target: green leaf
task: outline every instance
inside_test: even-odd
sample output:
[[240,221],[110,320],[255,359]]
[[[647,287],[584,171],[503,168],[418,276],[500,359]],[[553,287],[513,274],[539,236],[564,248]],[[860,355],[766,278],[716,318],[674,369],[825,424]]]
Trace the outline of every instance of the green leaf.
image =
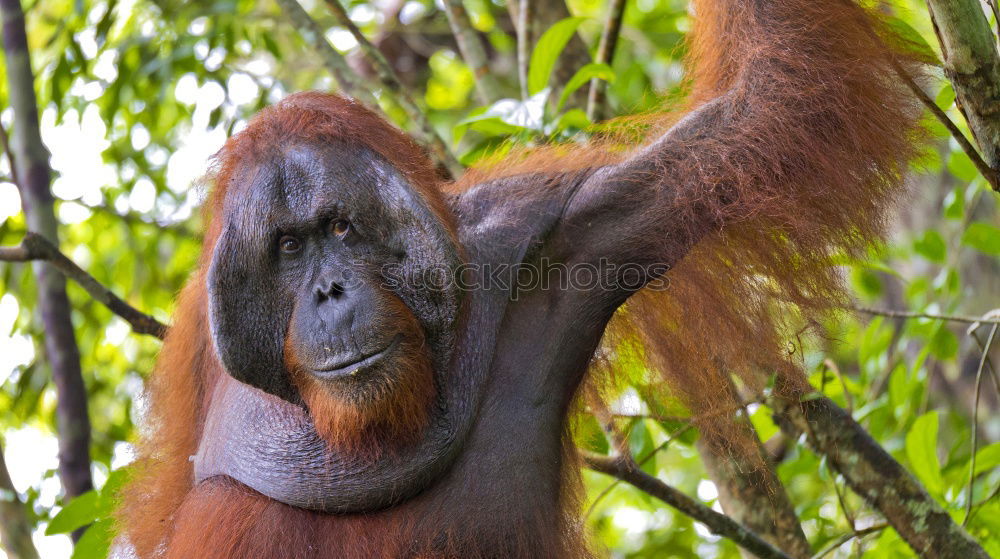
[[941,108],[945,110],[949,109],[953,104],[956,98],[956,94],[952,85],[946,82],[946,83],[937,96],[935,103]]
[[98,514],[100,518],[107,518],[111,516],[118,501],[118,493],[129,480],[131,470],[128,466],[112,471],[102,487],[100,491],[97,507]]
[[976,462],[974,475],[978,475],[984,472],[991,470],[1000,466],[1000,442],[989,445],[980,449],[976,454]]
[[944,207],[943,216],[949,219],[958,220],[964,218],[965,201],[963,188],[959,187],[950,190],[947,194],[943,202]]
[[928,346],[932,355],[941,360],[948,360],[953,358],[957,355],[959,342],[956,336],[952,331],[942,324],[935,333]]
[[[540,131],[543,127],[544,110],[550,90],[546,88],[524,101],[513,99],[502,99],[494,103],[483,111],[461,121],[454,127],[455,133],[459,137],[465,132],[466,128],[477,126],[495,127],[497,134],[509,134],[527,130]],[[479,131],[489,134],[492,128],[483,128]],[[489,120],[493,118],[499,119],[499,123]],[[499,127],[504,123],[510,127]]]
[[575,431],[574,438],[581,447],[592,452],[600,454],[608,454],[610,447],[600,424],[594,416],[590,414],[582,414]]
[[475,130],[487,137],[513,135],[525,130],[523,128],[509,124],[503,121],[501,117],[486,114],[475,117],[471,117],[460,122],[453,128],[456,141],[461,139],[467,130]]
[[578,27],[587,18],[577,17],[570,17],[557,22],[542,35],[535,46],[530,61],[528,77],[528,91],[530,95],[534,95],[546,87],[553,69],[558,58]]
[[914,242],[914,248],[917,253],[923,256],[932,262],[940,263],[944,262],[947,252],[947,248],[944,240],[940,233],[934,230],[926,230],[922,237]]
[[568,98],[578,89],[592,79],[600,79],[609,82],[613,82],[615,78],[615,73],[613,69],[606,64],[600,63],[590,63],[580,68],[568,82],[559,98],[557,105],[557,111],[561,109]]
[[277,43],[271,35],[271,33],[265,32],[260,34],[260,38],[261,38],[267,51],[276,56],[279,60],[281,56],[281,50]]
[[939,423],[938,412],[931,411],[917,418],[906,436],[905,443],[906,454],[913,472],[929,491],[939,495],[943,488],[943,482],[940,465],[937,454],[937,442]]
[[760,405],[750,416],[751,422],[756,431],[758,436],[762,441],[766,441],[776,434],[780,431],[779,427],[775,424],[772,418],[773,411],[766,406]]
[[111,545],[115,535],[114,526],[114,521],[110,519],[105,519],[94,523],[86,530],[74,547],[71,559],[105,559],[108,557]]
[[985,550],[990,557],[1000,557],[1000,538],[996,538],[996,534],[1000,533],[1000,500],[994,498],[980,506],[976,511],[976,513],[969,525],[969,533],[975,537],[982,543]]
[[631,452],[635,456],[643,456],[652,450],[653,446],[652,440],[646,423],[642,420],[637,420],[629,432],[629,438],[628,442]]
[[888,385],[890,399],[893,409],[898,409],[908,401],[908,397],[910,384],[908,377],[908,371],[904,363],[898,363],[891,372]]
[[582,109],[571,109],[560,116],[556,123],[554,132],[558,133],[572,127],[581,130],[585,129],[592,124]]
[[963,181],[968,182],[979,176],[979,172],[969,157],[964,152],[958,151],[953,151],[949,157],[947,167],[950,173]]
[[97,520],[99,513],[99,494],[94,490],[90,490],[73,499],[56,514],[46,529],[45,534],[50,535],[70,532]]
[[904,45],[915,54],[936,65],[940,65],[941,63],[936,53],[920,33],[905,21],[897,17],[891,17],[886,19],[886,23],[889,28]]
[[853,267],[850,271],[850,277],[852,285],[859,291],[870,297],[875,297],[881,295],[883,286],[881,280],[877,274],[870,269],[861,267]]
[[893,328],[885,326],[885,320],[881,317],[876,317],[869,323],[859,341],[857,350],[858,356],[858,360],[861,365],[869,365],[874,363],[881,367],[879,361],[886,352],[892,342],[893,336]]
[[969,225],[962,237],[962,243],[984,253],[996,255],[1000,255],[1000,228],[987,223],[975,222]]

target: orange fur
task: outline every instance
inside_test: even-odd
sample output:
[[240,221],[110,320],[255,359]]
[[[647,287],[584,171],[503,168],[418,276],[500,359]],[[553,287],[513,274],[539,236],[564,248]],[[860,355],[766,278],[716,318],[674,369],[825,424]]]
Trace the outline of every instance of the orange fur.
[[[781,376],[785,390],[809,392],[797,360],[802,352],[789,347],[826,314],[841,307],[849,298],[837,262],[866,258],[870,240],[883,238],[893,204],[904,192],[903,174],[924,136],[917,124],[920,111],[910,91],[895,75],[893,60],[913,76],[921,76],[912,47],[882,24],[879,13],[866,11],[848,0],[792,0],[761,2],[695,0],[686,67],[687,100],[669,112],[627,117],[602,125],[600,134],[587,143],[514,150],[469,172],[447,189],[457,193],[491,178],[525,173],[567,171],[620,162],[659,137],[682,116],[728,91],[754,112],[737,127],[690,142],[667,164],[688,174],[681,183],[656,185],[678,193],[671,208],[651,208],[636,221],[676,220],[685,225],[693,239],[707,218],[719,225],[668,273],[669,290],[640,290],[614,315],[587,379],[605,392],[625,379],[613,377],[620,370],[650,371],[660,395],[680,398],[702,430],[718,431],[721,439],[744,440],[731,430],[737,402],[722,387],[728,382],[722,375],[736,375],[751,392],[761,390],[771,375]],[[767,20],[759,20],[754,10],[767,12]]]
[[192,487],[193,467],[189,459],[197,450],[204,413],[204,405],[217,375],[222,373],[207,330],[207,304],[202,275],[197,273],[180,295],[173,325],[168,331],[154,374],[146,388],[145,407],[137,448],[138,460],[134,465],[130,480],[122,495],[122,504],[117,512],[119,524],[140,557],[153,557],[160,546],[178,508]]
[[[429,408],[436,392],[431,361],[422,337],[416,340],[406,337],[396,351],[402,357],[394,357],[391,365],[392,371],[377,371],[381,379],[373,389],[375,394],[368,394],[360,402],[340,392],[334,387],[303,371],[297,364],[291,346],[286,343],[286,360],[294,383],[299,390],[309,410],[318,432],[329,444],[340,450],[375,458],[383,451],[391,451],[416,441],[429,421]],[[390,317],[386,320],[406,332],[420,332],[420,328],[414,316],[397,297],[392,300],[393,308],[382,311]]]
[[[703,203],[725,225],[703,240],[669,273],[670,288],[664,291],[644,291],[633,297],[614,319],[605,336],[606,346],[636,346],[643,360],[693,412],[701,429],[715,432],[722,440],[744,441],[731,420],[736,404],[722,375],[736,375],[752,391],[761,390],[771,375],[778,375],[793,398],[811,390],[800,370],[798,335],[849,300],[838,261],[866,258],[870,241],[884,237],[890,211],[904,192],[902,176],[922,137],[916,123],[920,112],[909,90],[893,75],[892,58],[919,76],[905,53],[906,45],[888,45],[876,36],[891,37],[876,18],[846,0],[815,1],[768,2],[768,21],[757,21],[750,2],[697,2],[687,62],[691,105],[695,107],[729,89],[755,108],[755,115],[743,127],[689,146],[679,167],[689,170],[678,206],[694,208]],[[734,189],[725,200],[712,199],[713,189]]]
[[[465,559],[556,558],[592,559],[595,555],[586,547],[578,520],[568,517],[553,524],[553,519],[535,516],[482,519],[459,517],[433,505],[429,511],[420,498],[388,510],[362,515],[323,515],[288,506],[270,499],[227,479],[213,479],[191,489],[179,506],[167,549],[161,556],[165,559]],[[580,511],[579,469],[571,443],[564,450],[568,462],[567,489],[563,495],[562,509]]]

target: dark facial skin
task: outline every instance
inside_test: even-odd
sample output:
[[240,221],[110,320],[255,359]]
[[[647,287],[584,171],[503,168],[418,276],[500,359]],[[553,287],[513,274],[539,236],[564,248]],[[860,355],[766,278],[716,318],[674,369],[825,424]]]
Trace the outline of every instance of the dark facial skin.
[[422,289],[411,282],[394,282],[395,276],[419,277],[425,268],[455,269],[457,253],[445,230],[400,173],[367,149],[329,145],[290,145],[258,168],[239,170],[226,201],[226,218],[208,277],[213,337],[228,373],[239,380],[293,402],[299,399],[288,370],[289,361],[349,400],[363,400],[388,375],[397,374],[403,345],[429,343],[439,361],[451,353],[449,333],[458,308],[455,292]]

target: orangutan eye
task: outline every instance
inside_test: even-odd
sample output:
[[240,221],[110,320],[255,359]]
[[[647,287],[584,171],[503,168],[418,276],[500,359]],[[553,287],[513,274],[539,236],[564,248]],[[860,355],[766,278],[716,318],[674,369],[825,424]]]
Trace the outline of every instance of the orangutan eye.
[[289,235],[284,235],[279,240],[279,246],[282,252],[290,254],[298,252],[301,248],[301,242],[296,238]]
[[331,226],[331,230],[334,235],[341,236],[345,235],[350,229],[350,222],[344,219],[339,219],[332,222]]

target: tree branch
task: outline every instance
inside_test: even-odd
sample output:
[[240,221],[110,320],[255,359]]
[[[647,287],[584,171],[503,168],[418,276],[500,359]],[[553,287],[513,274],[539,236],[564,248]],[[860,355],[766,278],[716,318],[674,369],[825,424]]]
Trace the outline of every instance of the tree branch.
[[[643,456],[636,460],[637,467],[641,467],[651,459],[659,452],[665,449],[676,439],[694,427],[690,422],[685,425],[677,429],[668,435],[667,439]],[[607,496],[614,487],[623,480],[619,479],[615,479],[615,481],[610,484],[599,494],[594,499],[583,516],[584,521],[591,516],[600,500]],[[621,416],[613,414],[612,417],[621,417]]]
[[976,168],[988,182],[994,190],[1000,191],[1000,173],[985,162],[980,154],[959,128],[937,104],[913,80],[899,64],[893,63],[896,72],[916,96],[945,127],[970,159]]
[[[343,92],[366,104],[375,110],[381,110],[378,101],[371,90],[375,89],[355,75],[351,69],[346,58],[329,44],[320,25],[314,20],[296,0],[277,0],[277,2],[296,28],[301,36],[318,54],[322,63],[338,83]],[[424,137],[423,145],[438,164],[449,172],[454,173],[454,157],[441,152],[440,146],[435,146],[432,140],[430,146]],[[416,122],[420,121],[411,114],[410,118]],[[397,89],[387,86],[393,92]],[[399,106],[406,106],[401,101]]]
[[793,559],[732,519],[715,511],[641,470],[630,457],[623,455],[613,457],[584,453],[583,458],[585,465],[592,470],[620,479],[655,497],[684,514],[704,524],[713,533],[729,539],[741,547],[763,559]]
[[825,456],[833,468],[841,474],[853,491],[882,513],[888,522],[919,556],[946,559],[990,559],[982,547],[968,535],[926,491],[919,482],[882,448],[849,414],[825,397],[806,399],[800,391],[787,386],[779,379],[779,383],[768,402],[780,427],[791,435],[800,432],[805,433],[807,442],[817,453]]
[[981,358],[977,370],[975,384],[975,390],[971,431],[971,456],[969,476],[966,495],[966,507],[962,526],[966,526],[971,518],[973,494],[976,470],[976,456],[978,449],[978,427],[980,399],[984,370],[988,361],[989,353],[995,339],[1000,324],[994,324],[983,348]]
[[29,232],[25,236],[20,245],[12,247],[0,247],[0,261],[20,262],[31,261],[47,261],[66,276],[79,284],[89,295],[130,324],[136,333],[150,335],[163,340],[168,327],[152,317],[136,309],[117,296],[109,289],[101,284],[92,276],[59,251],[57,247],[40,235]]
[[447,168],[450,173],[457,178],[465,169],[453,155],[435,130],[425,114],[418,106],[383,55],[359,30],[338,0],[325,0],[326,4],[340,25],[347,29],[358,43],[360,50],[375,71],[380,83],[393,94],[395,99],[416,126],[419,135],[429,147],[434,157]]
[[444,8],[462,57],[473,74],[477,93],[480,103],[486,105],[502,97],[502,91],[499,83],[490,71],[489,63],[483,43],[479,34],[473,26],[465,9],[462,0],[443,0]]
[[993,33],[979,0],[928,0],[928,6],[932,21],[942,49],[945,73],[954,86],[959,108],[965,117],[975,139],[982,151],[984,160],[993,171],[991,184],[995,190],[1000,191],[1000,181],[994,180],[1000,167],[1000,58]]
[[313,47],[323,64],[332,75],[338,83],[342,91],[375,109],[379,107],[377,99],[354,74],[350,68],[346,59],[342,54],[332,47],[326,39],[322,29],[296,0],[277,0],[278,4],[289,18],[307,44]]
[[892,318],[923,318],[975,324],[977,323],[1000,324],[1000,319],[984,317],[977,317],[965,315],[948,315],[933,313],[928,313],[875,308],[860,306],[853,306],[852,309],[862,313],[887,317]]
[[[626,4],[626,0],[611,0],[597,52],[595,62],[610,65],[614,56],[623,19]],[[586,113],[589,120],[593,122],[601,119],[605,108],[604,98],[605,88],[605,81],[594,78],[590,83]]]
[[[744,405],[737,415],[722,419],[733,424],[721,433],[714,430],[704,430],[695,444],[706,471],[718,489],[720,505],[727,515],[791,556],[806,559],[811,556],[812,550],[786,491],[769,460],[750,420],[747,409]],[[719,390],[727,390],[734,402],[740,402],[741,398],[728,375],[722,375],[727,384]]]
[[812,559],[821,559],[845,543],[854,539],[863,537],[884,530],[889,524],[881,523],[846,534],[832,542],[814,555]]

